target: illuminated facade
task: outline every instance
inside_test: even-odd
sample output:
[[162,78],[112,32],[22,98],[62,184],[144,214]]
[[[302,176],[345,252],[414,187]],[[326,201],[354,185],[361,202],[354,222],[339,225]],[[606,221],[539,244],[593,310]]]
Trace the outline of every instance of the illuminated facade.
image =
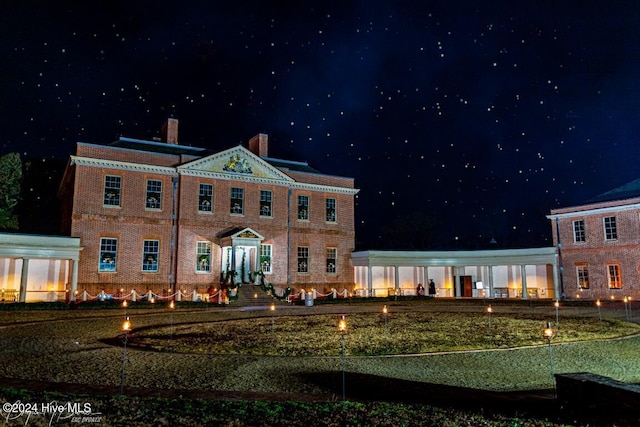
[[636,180],[596,197],[582,205],[552,210],[548,218],[552,221],[553,239],[560,255],[562,285],[567,298],[609,299],[640,298],[640,180]]
[[502,298],[556,298],[559,290],[557,268],[558,259],[555,248],[548,248],[472,251],[373,251],[353,252],[352,257],[356,285],[355,294],[361,296],[416,295],[418,284],[425,286],[425,294],[429,294],[427,285],[432,278],[435,285],[435,297]]
[[268,157],[268,135],[260,134],[250,140],[247,148],[238,146],[219,152],[177,144],[177,120],[169,119],[162,142],[122,138],[108,145],[78,143],[76,154],[71,158],[63,179],[60,194],[64,202],[63,227],[66,233],[81,240],[83,248],[78,268],[78,288],[111,293],[152,290],[159,293],[180,290],[188,292],[196,288],[218,287],[225,284],[255,281],[255,272],[261,272],[266,280],[280,287],[302,288],[311,287],[349,289],[353,288],[353,270],[349,257],[355,245],[354,218],[354,199],[356,192],[353,179],[323,174],[304,163]]

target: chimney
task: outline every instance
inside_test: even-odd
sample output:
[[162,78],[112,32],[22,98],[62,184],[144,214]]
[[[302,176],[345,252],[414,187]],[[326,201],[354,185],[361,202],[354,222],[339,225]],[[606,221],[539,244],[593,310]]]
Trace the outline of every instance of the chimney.
[[249,140],[249,150],[254,154],[260,157],[268,157],[268,135],[260,133]]
[[162,141],[171,144],[178,144],[178,120],[173,118],[168,118],[164,125],[162,126],[161,133]]

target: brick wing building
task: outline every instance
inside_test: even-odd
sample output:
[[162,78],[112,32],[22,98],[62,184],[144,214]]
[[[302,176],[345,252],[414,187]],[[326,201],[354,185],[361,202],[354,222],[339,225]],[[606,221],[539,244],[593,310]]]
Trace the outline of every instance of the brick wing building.
[[640,299],[640,179],[598,196],[582,205],[552,210],[548,217],[552,222],[554,245],[559,249],[562,284],[566,298],[582,297],[592,299],[616,298],[621,299],[628,295],[634,299]]
[[248,148],[238,146],[214,154],[202,148],[179,145],[177,139],[177,120],[170,119],[164,129],[162,142],[122,138],[109,145],[78,143],[76,153],[71,158],[61,185],[60,194],[63,201],[63,231],[70,236],[79,237],[83,248],[78,265],[78,290],[85,289],[92,293],[104,290],[108,293],[152,290],[156,292],[181,290],[187,293],[195,288],[219,287],[222,281],[248,282],[258,270],[264,273],[266,281],[280,287],[353,289],[354,279],[350,256],[355,244],[354,219],[354,179],[321,174],[306,163],[268,158],[268,135],[260,134],[249,141]]

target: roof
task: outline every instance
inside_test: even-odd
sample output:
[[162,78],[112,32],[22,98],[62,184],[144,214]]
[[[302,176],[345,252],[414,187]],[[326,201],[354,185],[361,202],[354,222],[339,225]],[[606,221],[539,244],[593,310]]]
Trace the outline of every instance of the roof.
[[124,148],[146,151],[165,154],[173,154],[178,155],[185,154],[197,156],[204,155],[206,154],[207,150],[203,148],[194,147],[175,144],[169,144],[165,142],[155,141],[151,141],[120,137],[118,140],[110,144],[110,146]]
[[594,203],[612,201],[623,200],[640,197],[640,179],[634,180],[621,186],[601,194],[585,202],[585,204],[590,204]]
[[275,167],[279,169],[286,169],[294,171],[311,173],[322,174],[321,172],[309,166],[307,162],[292,161],[288,160],[278,159],[266,157],[262,157],[260,158]]

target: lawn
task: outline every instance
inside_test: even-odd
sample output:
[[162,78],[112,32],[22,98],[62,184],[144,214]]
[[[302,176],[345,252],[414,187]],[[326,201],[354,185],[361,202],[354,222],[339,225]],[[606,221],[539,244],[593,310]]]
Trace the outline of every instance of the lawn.
[[[503,314],[489,316],[481,313],[469,313],[462,315],[458,313],[401,312],[397,313],[355,313],[344,317],[348,327],[344,334],[346,356],[371,356],[411,354],[522,347],[549,343],[543,334],[547,318],[541,315]],[[276,356],[338,356],[341,352],[341,334],[336,327],[341,315],[331,314],[296,316],[272,316],[216,322],[170,325],[141,328],[129,336],[130,345],[143,349],[179,353]],[[638,332],[638,325],[617,320],[579,317],[562,317],[562,323],[554,324],[554,344],[612,338],[632,334]]]
[[[517,304],[498,306],[490,318],[483,306],[404,302],[390,305],[386,320],[378,303],[306,307],[278,306],[276,312],[258,308],[250,310],[184,305],[172,311],[160,306],[131,307],[126,313],[132,323],[122,378],[123,338],[120,328],[125,314],[123,309],[0,312],[1,378],[47,385],[45,390],[65,393],[58,396],[8,388],[0,390],[1,400],[57,399],[92,402],[104,414],[103,425],[325,425],[526,426],[597,425],[558,407],[555,401],[539,397],[552,389],[548,343],[541,334],[547,321],[555,322],[554,309]],[[602,320],[591,307],[562,308],[553,343],[554,372],[587,371],[629,382],[640,382],[639,338],[609,339],[636,333],[639,327],[612,311],[605,311]],[[346,392],[348,402],[341,402],[341,335],[336,325],[343,314],[348,325],[344,335]],[[531,391],[539,396],[533,403],[522,397]],[[122,385],[125,396],[117,396]]]

